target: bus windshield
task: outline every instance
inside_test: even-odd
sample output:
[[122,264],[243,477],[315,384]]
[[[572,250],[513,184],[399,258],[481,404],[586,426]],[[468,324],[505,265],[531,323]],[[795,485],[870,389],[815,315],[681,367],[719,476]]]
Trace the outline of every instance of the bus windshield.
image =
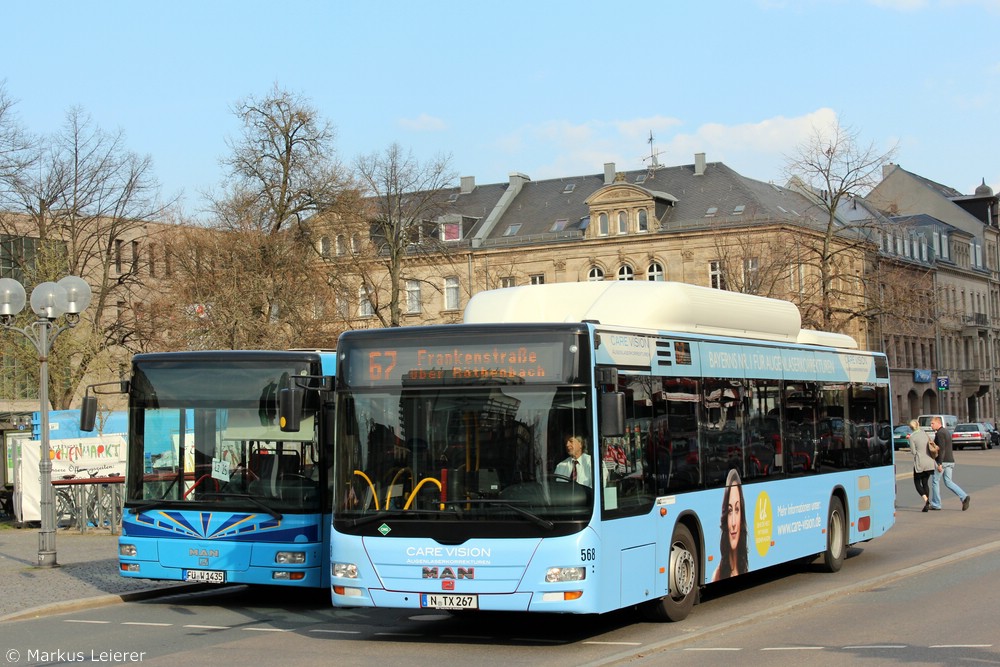
[[558,467],[567,456],[567,437],[589,433],[590,416],[586,390],[578,387],[514,384],[485,386],[434,386],[378,391],[338,391],[337,476],[335,519],[345,533],[390,515],[396,527],[407,521],[471,521],[470,534],[484,534],[494,530],[553,528],[558,521],[588,521],[593,503],[592,470],[582,471],[577,476]]
[[309,374],[309,362],[241,361],[212,362],[200,360],[136,361],[131,389],[129,470],[126,499],[131,507],[195,508],[207,502],[215,510],[249,509],[277,514],[284,512],[319,512],[323,481],[315,430],[315,400],[309,401],[298,433],[283,433],[277,425],[277,390],[290,382],[290,377]]

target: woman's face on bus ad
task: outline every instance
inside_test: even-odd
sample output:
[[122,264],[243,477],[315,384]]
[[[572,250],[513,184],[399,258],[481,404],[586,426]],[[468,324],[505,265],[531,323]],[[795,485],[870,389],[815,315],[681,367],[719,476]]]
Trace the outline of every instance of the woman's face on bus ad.
[[727,520],[729,540],[732,551],[735,553],[739,544],[742,512],[742,508],[740,500],[739,488],[735,485],[729,487],[728,492],[727,515]]

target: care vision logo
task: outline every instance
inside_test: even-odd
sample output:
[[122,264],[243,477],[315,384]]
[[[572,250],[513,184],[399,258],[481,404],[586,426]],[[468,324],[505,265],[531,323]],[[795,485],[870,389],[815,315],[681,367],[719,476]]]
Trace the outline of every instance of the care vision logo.
[[391,530],[391,528],[386,524],[384,523],[377,528],[378,532],[384,536],[388,535]]

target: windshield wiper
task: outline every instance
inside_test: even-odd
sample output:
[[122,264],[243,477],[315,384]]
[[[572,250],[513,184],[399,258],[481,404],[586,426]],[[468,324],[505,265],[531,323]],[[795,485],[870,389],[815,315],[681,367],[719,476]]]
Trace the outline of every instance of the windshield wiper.
[[248,500],[262,509],[274,519],[279,521],[284,517],[281,513],[270,507],[258,498],[248,494],[225,492],[210,493],[202,494],[201,498],[236,498]]
[[[269,507],[256,497],[247,494],[225,493],[210,493],[201,495],[202,498],[214,497],[237,498],[248,500],[262,509],[266,513],[276,520],[280,521],[284,517],[281,513]],[[126,508],[129,512],[136,515],[140,512],[158,507],[169,505],[176,502],[181,502],[174,499],[153,499],[139,502]],[[185,509],[184,507],[174,509]]]
[[156,499],[139,502],[126,508],[130,513],[137,515],[139,512],[159,506],[165,505],[174,501],[164,499]]
[[[377,511],[373,514],[350,520],[352,527],[357,527],[383,519],[400,517],[414,515],[428,515],[441,516],[442,510],[422,509],[411,509],[405,510],[397,509],[395,510],[383,510]],[[460,516],[460,512],[455,509],[448,513]]]
[[465,500],[456,500],[446,501],[441,504],[448,505],[457,505],[474,503],[485,505],[496,505],[513,511],[529,519],[541,527],[551,531],[555,525],[553,522],[514,504],[507,500],[491,499],[467,499]]

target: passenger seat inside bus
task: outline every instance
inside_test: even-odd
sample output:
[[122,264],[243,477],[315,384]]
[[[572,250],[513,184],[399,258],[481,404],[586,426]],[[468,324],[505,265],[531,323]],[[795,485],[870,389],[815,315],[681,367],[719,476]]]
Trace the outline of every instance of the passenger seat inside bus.
[[298,452],[277,452],[261,450],[251,454],[250,461],[250,469],[259,478],[250,483],[248,491],[252,495],[277,498],[282,497],[282,485],[289,483],[295,483],[301,475],[301,460]]

